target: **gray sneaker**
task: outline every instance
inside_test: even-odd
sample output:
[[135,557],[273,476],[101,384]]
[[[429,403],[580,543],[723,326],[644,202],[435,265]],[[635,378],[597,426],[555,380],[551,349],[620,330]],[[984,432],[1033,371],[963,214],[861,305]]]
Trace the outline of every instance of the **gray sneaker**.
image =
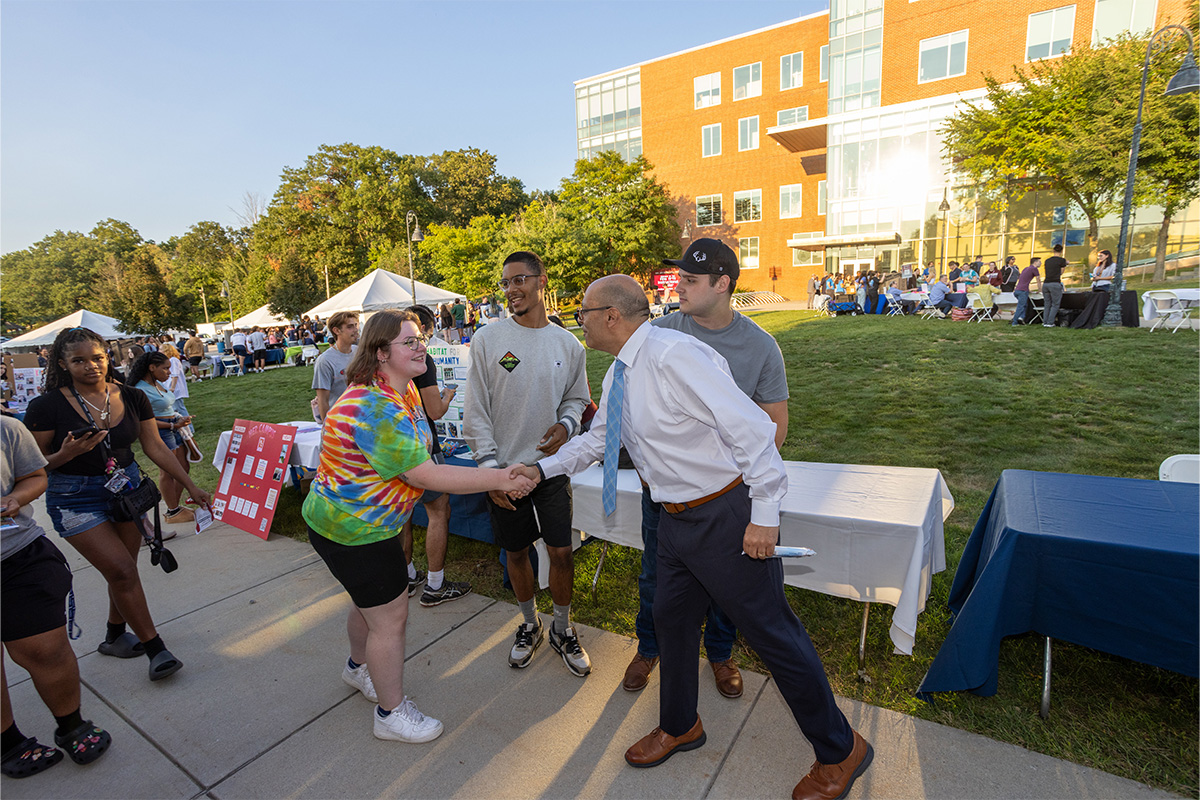
[[471,585],[466,582],[445,581],[438,590],[430,589],[427,584],[420,598],[420,605],[424,607],[431,607],[447,602],[459,599],[470,593],[472,589]]
[[534,652],[544,640],[544,626],[539,618],[535,623],[523,623],[519,625],[509,657],[510,666],[514,668],[523,668],[527,666],[531,659]]
[[410,598],[416,595],[417,591],[425,582],[427,575],[425,571],[418,569],[416,571],[416,578],[409,580],[408,587],[408,595]]
[[567,626],[562,635],[557,634],[552,625],[550,629],[549,638],[552,648],[559,653],[569,670],[578,677],[585,677],[590,671],[590,659],[579,643],[576,632],[573,626]]

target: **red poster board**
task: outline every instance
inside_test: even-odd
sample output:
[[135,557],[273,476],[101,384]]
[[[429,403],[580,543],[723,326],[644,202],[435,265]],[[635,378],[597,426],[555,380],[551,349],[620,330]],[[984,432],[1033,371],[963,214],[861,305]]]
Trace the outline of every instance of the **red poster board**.
[[215,518],[251,533],[265,540],[268,536],[282,486],[287,473],[289,457],[296,433],[294,426],[236,419],[234,423],[230,442],[221,471],[221,477],[212,507]]

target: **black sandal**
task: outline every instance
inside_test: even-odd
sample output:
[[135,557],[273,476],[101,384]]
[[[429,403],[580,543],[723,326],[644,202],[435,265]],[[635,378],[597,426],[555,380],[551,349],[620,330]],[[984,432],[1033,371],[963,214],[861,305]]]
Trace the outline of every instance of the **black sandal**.
[[144,655],[144,647],[133,633],[126,631],[111,642],[104,641],[98,646],[97,651],[102,654],[124,659],[133,658]]
[[64,749],[70,757],[76,764],[85,765],[93,762],[106,752],[111,743],[111,737],[108,732],[95,726],[90,720],[85,720],[79,727],[67,734],[61,736],[56,733],[55,738],[56,744]]
[[9,778],[20,779],[40,773],[62,760],[64,754],[61,750],[41,744],[34,737],[30,737],[0,757],[0,773]]
[[160,680],[173,674],[183,667],[182,662],[172,655],[169,650],[163,650],[151,659],[149,667],[149,679],[152,681]]

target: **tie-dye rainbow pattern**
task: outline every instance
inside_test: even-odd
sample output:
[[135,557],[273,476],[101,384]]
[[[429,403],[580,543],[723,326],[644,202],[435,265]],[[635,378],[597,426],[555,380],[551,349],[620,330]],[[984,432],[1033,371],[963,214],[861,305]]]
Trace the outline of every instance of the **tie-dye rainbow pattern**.
[[347,545],[368,544],[397,536],[423,491],[407,484],[398,476],[428,460],[431,437],[420,396],[410,381],[401,394],[380,376],[370,385],[352,385],[328,412],[323,429],[319,467],[303,509],[303,516],[313,530],[334,542]]

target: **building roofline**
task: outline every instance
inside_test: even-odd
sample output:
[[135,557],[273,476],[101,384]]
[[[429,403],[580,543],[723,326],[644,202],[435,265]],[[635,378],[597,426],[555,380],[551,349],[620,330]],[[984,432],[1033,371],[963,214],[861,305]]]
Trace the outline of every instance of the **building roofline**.
[[575,86],[586,84],[633,70],[649,64],[712,47],[786,26],[823,16],[828,16],[829,8],[814,13],[773,24],[751,31],[739,34],[715,41],[699,45],[679,51],[601,73],[582,79],[574,81]]

